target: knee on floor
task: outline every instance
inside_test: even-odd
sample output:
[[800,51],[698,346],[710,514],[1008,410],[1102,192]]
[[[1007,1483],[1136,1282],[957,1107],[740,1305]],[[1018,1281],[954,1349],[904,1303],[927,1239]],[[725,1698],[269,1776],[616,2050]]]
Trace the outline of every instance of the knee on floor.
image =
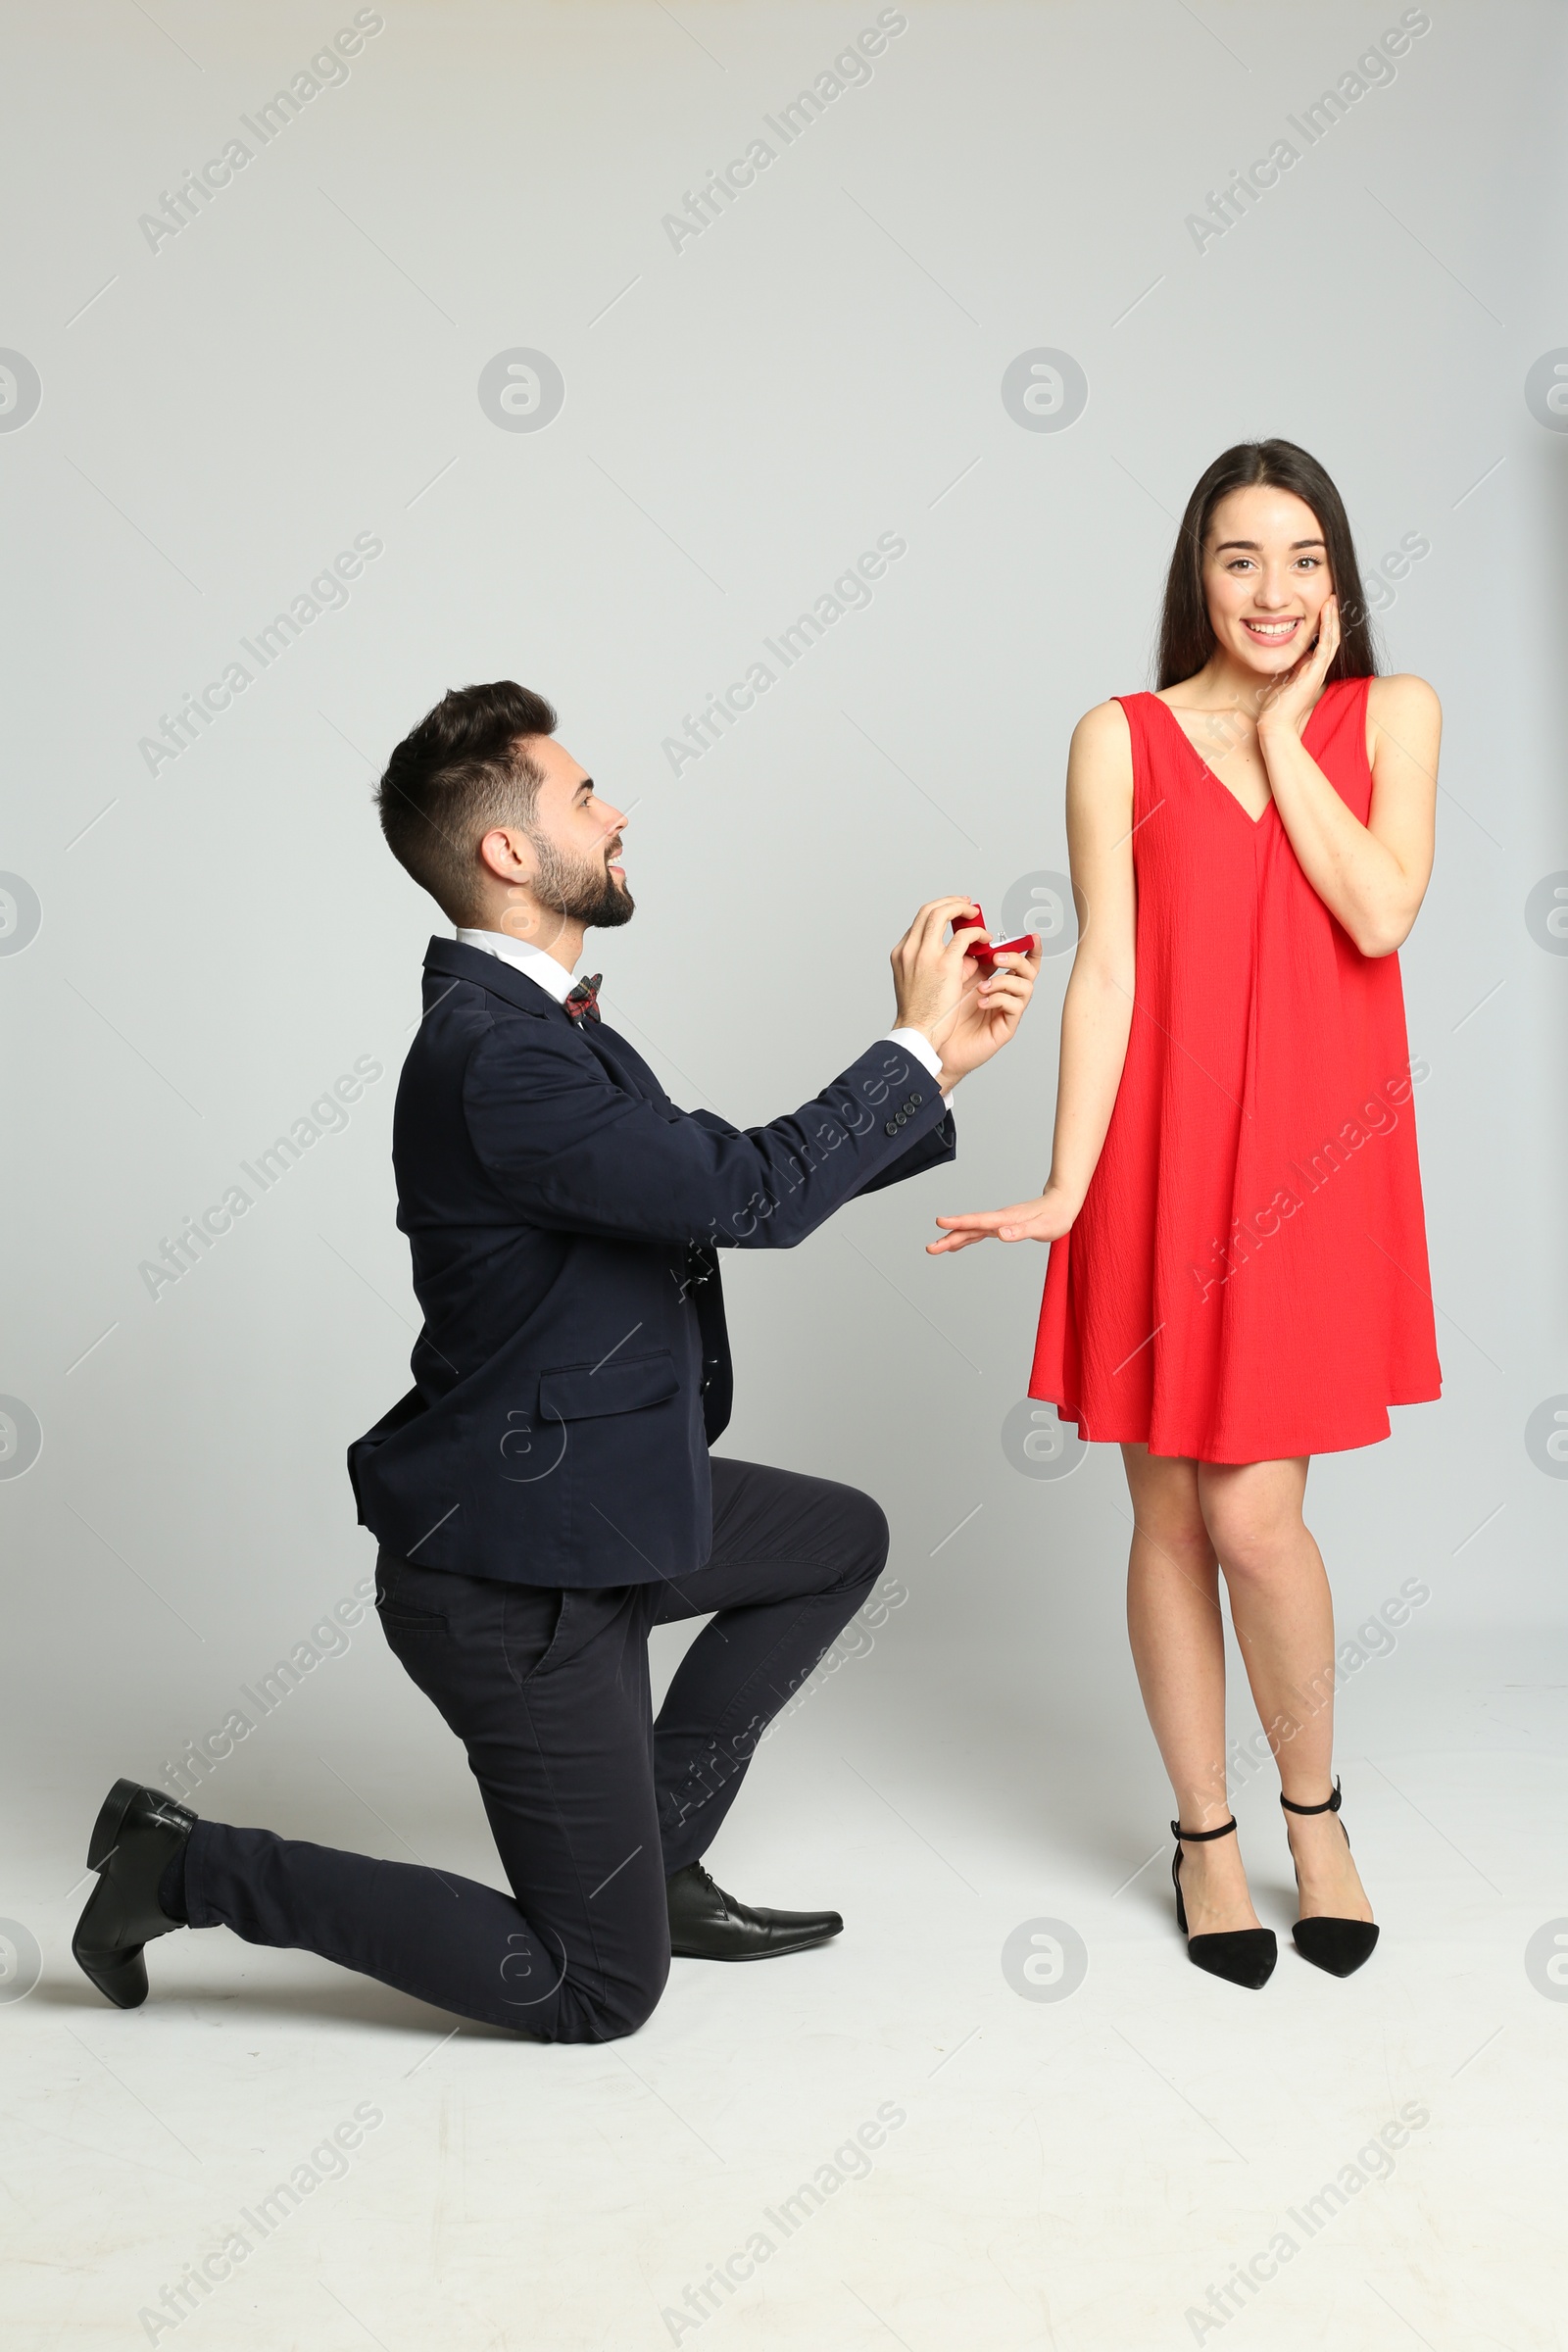
[[666,1986],[670,1962],[666,1951],[634,1976],[609,1984],[602,1981],[594,1992],[579,1991],[579,2002],[593,2015],[592,2039],[607,2041],[627,2037],[640,2030],[656,2009]]
[[888,1520],[880,1505],[869,1495],[858,1490],[846,1489],[845,1537],[851,1562],[845,1577],[845,1583],[873,1583],[885,1567],[891,1544],[891,1532]]

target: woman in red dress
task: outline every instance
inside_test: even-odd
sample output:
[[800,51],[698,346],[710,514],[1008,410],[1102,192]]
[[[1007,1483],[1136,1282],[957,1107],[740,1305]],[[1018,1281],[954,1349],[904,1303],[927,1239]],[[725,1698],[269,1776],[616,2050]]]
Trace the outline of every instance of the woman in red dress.
[[993,1237],[1052,1244],[1030,1389],[1090,1440],[1120,1442],[1134,1509],[1127,1618],[1142,1693],[1176,1797],[1177,1910],[1195,1962],[1239,1984],[1265,1983],[1277,1948],[1252,1909],[1227,1798],[1221,1574],[1254,1700],[1278,1765],[1300,1898],[1295,1943],[1309,1961],[1345,1976],[1368,1958],[1378,1933],[1341,1824],[1332,1761],[1333,1613],[1320,1553],[1300,1515],[1310,1457],[1388,1437],[1388,1408],[1441,1394],[1411,1100],[1425,1066],[1409,1057],[1396,951],[1413,925],[1431,872],[1440,720],[1437,697],[1419,677],[1378,677],[1348,525],[1336,486],[1307,452],[1278,440],[1231,448],[1206,470],[1188,503],[1166,587],[1157,689],[1101,704],[1077,724],[1069,755],[1066,821],[1081,938],[1065,999],[1052,1171],[1042,1196],[992,1213],[940,1218],[939,1254]]

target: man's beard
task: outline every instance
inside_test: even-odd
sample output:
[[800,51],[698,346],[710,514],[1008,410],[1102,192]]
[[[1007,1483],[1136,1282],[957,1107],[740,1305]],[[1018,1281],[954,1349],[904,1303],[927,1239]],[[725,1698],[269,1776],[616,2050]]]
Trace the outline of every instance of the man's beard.
[[531,886],[537,902],[564,917],[593,928],[613,928],[628,922],[634,910],[634,902],[628,890],[609,872],[608,854],[596,859],[567,859],[543,836],[532,837],[539,868]]

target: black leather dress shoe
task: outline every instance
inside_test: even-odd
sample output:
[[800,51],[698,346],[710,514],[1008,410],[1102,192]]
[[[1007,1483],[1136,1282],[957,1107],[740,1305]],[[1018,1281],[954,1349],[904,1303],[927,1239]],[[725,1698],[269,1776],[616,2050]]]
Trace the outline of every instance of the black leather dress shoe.
[[73,1953],[93,1984],[115,2004],[126,2009],[141,2005],[150,1989],[142,1951],[146,1942],[186,1923],[166,1913],[158,1898],[159,1884],[169,1864],[181,1854],[197,1816],[159,1790],[122,1778],[114,1785],[100,1811],[90,1838],[87,1863],[99,1880],[84,1909],[73,1939]]
[[666,1879],[672,1955],[721,1961],[746,1961],[777,1956],[812,1946],[840,1935],[844,1925],[837,1912],[789,1912],[746,1905],[719,1888],[700,1863],[693,1863]]

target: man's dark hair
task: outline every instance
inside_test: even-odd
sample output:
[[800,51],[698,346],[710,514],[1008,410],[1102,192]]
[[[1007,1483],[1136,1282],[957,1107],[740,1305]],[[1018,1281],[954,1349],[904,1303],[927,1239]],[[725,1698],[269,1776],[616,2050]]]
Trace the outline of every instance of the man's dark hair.
[[416,881],[435,899],[450,921],[462,926],[477,911],[479,840],[496,825],[531,827],[542,772],[524,753],[520,738],[554,735],[558,713],[543,697],[510,680],[450,690],[394,750],[378,788],[377,804],[382,832],[395,857]]

